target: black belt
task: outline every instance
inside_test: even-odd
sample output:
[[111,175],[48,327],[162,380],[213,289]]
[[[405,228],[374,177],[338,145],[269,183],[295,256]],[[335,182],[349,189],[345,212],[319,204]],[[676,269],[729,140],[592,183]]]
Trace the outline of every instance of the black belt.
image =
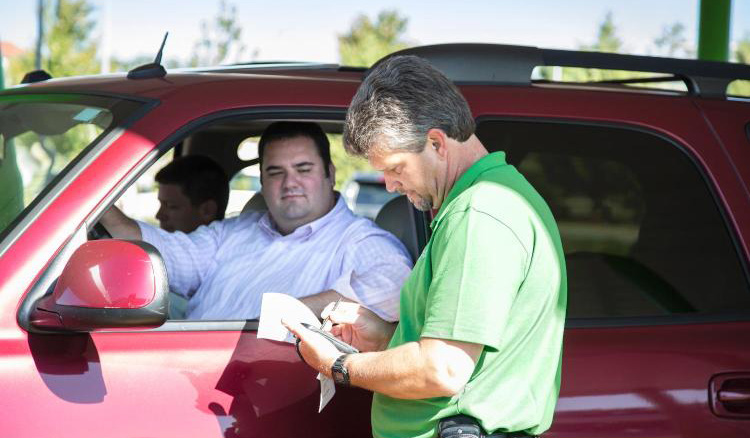
[[456,416],[447,417],[441,420],[438,425],[438,438],[530,438],[533,436],[520,431],[514,432],[495,432],[491,434],[486,434],[477,420],[471,416],[463,415],[454,415]]

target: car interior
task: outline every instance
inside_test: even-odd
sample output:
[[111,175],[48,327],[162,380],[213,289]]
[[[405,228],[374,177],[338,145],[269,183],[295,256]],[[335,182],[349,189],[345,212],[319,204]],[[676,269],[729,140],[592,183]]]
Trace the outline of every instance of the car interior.
[[[232,117],[201,126],[174,142],[173,157],[199,154],[212,158],[225,170],[230,179],[242,177],[243,171],[253,167],[258,167],[257,148],[248,155],[248,151],[239,151],[245,141],[256,142],[266,127],[279,119],[262,119],[242,117]],[[378,225],[394,234],[406,247],[413,260],[417,258],[421,249],[426,243],[427,228],[423,213],[419,212],[411,206],[405,196],[400,196],[390,200],[382,207],[375,220]],[[343,120],[294,119],[304,121],[311,121],[319,124],[330,138],[340,136],[343,126]],[[249,210],[260,211],[266,210],[265,202],[260,191],[255,191],[238,211],[227,215],[240,214]],[[170,293],[170,319],[183,319],[186,300],[177,294]],[[160,160],[151,169],[150,176],[167,162]]]

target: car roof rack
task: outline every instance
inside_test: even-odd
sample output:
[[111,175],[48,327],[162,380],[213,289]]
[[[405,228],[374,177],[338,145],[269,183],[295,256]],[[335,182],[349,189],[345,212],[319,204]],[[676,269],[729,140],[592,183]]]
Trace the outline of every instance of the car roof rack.
[[268,70],[284,70],[288,69],[299,70],[308,70],[330,69],[334,70],[340,67],[336,64],[301,61],[253,61],[253,62],[207,67],[198,67],[178,69],[174,71],[187,72],[193,71],[198,72],[227,73],[251,73],[255,71]]
[[540,66],[557,66],[662,73],[670,76],[650,79],[600,81],[596,83],[624,84],[629,83],[658,82],[680,80],[684,81],[690,95],[712,98],[726,98],[726,89],[730,82],[737,79],[750,80],[750,65],[724,62],[690,60],[658,57],[564,50],[542,49],[536,47],[477,43],[457,43],[432,45],[409,48],[394,53],[382,59],[398,55],[415,55],[426,59],[457,84],[469,84],[531,85],[533,68]]

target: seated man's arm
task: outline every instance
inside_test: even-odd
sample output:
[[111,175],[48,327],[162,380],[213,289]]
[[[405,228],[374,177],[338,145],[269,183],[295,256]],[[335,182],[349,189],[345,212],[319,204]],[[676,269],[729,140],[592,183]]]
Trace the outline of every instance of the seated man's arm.
[[188,234],[179,231],[175,232],[169,232],[143,222],[135,222],[142,239],[157,248],[166,265],[170,289],[179,294],[190,298],[216,264],[215,257],[219,247],[226,234],[227,221],[215,221],[207,226],[202,226]]
[[100,222],[114,238],[136,240],[141,240],[142,237],[140,229],[136,221],[125,215],[120,209],[113,205],[100,219]]
[[360,304],[373,312],[382,319],[388,322],[396,322],[399,318],[400,289],[411,271],[412,263],[406,250],[398,239],[382,230],[377,229],[360,237],[350,244],[346,251],[344,262],[345,269],[343,275],[334,282],[331,288],[349,300]]

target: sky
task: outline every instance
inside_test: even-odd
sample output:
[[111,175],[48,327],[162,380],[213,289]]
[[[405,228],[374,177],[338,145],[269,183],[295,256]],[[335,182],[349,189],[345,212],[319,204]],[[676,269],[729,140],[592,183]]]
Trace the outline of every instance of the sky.
[[[685,35],[693,46],[697,45],[698,0],[477,0],[431,1],[353,0],[343,1],[277,0],[269,1],[229,0],[237,9],[247,56],[256,49],[258,60],[286,60],[338,62],[337,35],[345,33],[359,13],[375,17],[380,10],[393,9],[409,19],[406,37],[413,45],[452,42],[481,42],[526,45],[550,48],[571,49],[594,41],[598,26],[610,10],[626,53],[653,55],[653,42],[666,26],[679,22],[685,26]],[[102,42],[100,48],[109,47],[113,57],[129,59],[139,55],[155,56],[165,31],[170,32],[164,54],[165,59],[188,60],[195,42],[200,38],[201,21],[211,21],[219,11],[219,0],[89,0],[96,9],[93,15],[97,22],[95,34]],[[31,50],[36,39],[35,0],[0,0],[0,39]],[[750,37],[750,0],[732,0],[731,41],[735,42],[744,36]],[[110,23],[108,45],[104,30],[106,22]]]

